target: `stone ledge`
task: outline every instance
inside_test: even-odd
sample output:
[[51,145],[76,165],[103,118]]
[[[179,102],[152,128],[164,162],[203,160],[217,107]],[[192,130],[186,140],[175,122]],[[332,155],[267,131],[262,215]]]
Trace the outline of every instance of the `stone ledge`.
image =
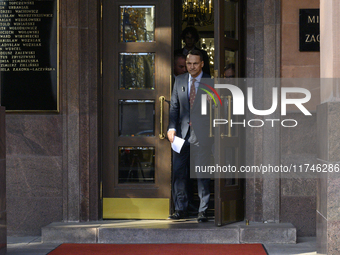
[[163,220],[117,220],[115,221],[103,221],[80,223],[54,223],[42,228],[42,241],[45,243],[140,243],[220,243],[224,244],[231,243],[296,243],[296,230],[292,224],[288,223],[279,224],[275,223],[264,224],[251,222],[248,227],[242,222],[235,223],[217,228],[212,220],[207,223],[199,224],[195,220],[191,220],[183,222],[174,222]]
[[202,243],[206,244],[211,243],[239,243],[239,230],[235,227],[236,228],[221,229],[217,228],[216,230],[212,229],[192,229],[188,228],[184,229],[137,229],[139,230],[133,229],[101,228],[99,230],[99,243],[110,243],[113,239],[115,243]]
[[240,243],[296,243],[296,239],[297,237],[296,232],[296,228],[290,223],[252,223],[248,226],[240,226]]

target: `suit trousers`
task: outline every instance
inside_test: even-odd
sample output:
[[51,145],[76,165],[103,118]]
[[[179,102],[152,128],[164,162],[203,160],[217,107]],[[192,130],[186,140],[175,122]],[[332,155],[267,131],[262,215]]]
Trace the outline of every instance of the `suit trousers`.
[[203,212],[203,211],[207,210],[210,197],[210,178],[203,178],[198,174],[200,173],[195,173],[195,166],[206,166],[210,165],[211,147],[212,146],[205,146],[199,145],[199,146],[191,144],[190,149],[190,158],[191,156],[190,171],[191,173],[190,178],[197,178],[198,194],[200,201],[199,212]]
[[[209,164],[210,152],[208,148],[204,146],[199,146],[188,143],[188,135],[180,153],[179,153],[173,151],[173,164],[172,187],[172,194],[175,207],[175,210],[187,211],[188,207],[188,203],[190,198],[188,189],[191,188],[190,182],[190,166],[194,169],[195,165],[200,166]],[[200,178],[197,176],[198,195],[200,200],[199,212],[205,211],[208,207],[210,196],[210,192],[209,188],[210,184],[210,179],[204,178]]]

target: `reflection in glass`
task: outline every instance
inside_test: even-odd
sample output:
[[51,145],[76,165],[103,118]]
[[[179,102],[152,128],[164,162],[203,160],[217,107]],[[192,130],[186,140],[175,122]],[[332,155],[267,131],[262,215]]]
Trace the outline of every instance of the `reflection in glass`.
[[237,21],[236,23],[237,17],[237,2],[230,0],[225,0],[224,3],[224,9],[225,33],[224,31],[225,36],[230,38],[237,39],[238,35],[237,34]]
[[[226,166],[231,165],[229,166],[234,166],[238,167],[236,163],[236,157],[235,148],[231,147],[227,147],[223,149],[225,150],[225,152],[224,165]],[[237,184],[236,173],[228,173],[228,177],[231,177],[229,178],[225,178],[225,184],[226,186],[230,185],[234,185]]]
[[154,183],[155,181],[155,147],[119,147],[119,162],[118,183]]
[[223,76],[225,78],[233,78],[237,77],[237,68],[236,70],[237,65],[236,63],[237,61],[235,51],[227,50],[225,50],[225,64]]
[[119,136],[154,136],[155,132],[154,130],[155,124],[155,105],[154,100],[119,100]]
[[214,38],[200,38],[200,39],[199,43],[200,41],[201,49],[206,50],[209,58],[210,69],[210,73],[213,74],[214,72]]
[[155,80],[154,79],[155,65],[154,67],[155,53],[120,53],[119,64],[119,89],[154,89]]
[[154,28],[155,6],[120,6],[120,42],[150,42],[154,41]]
[[[240,120],[237,119],[237,115],[233,115],[233,99],[231,96],[230,101],[230,105],[229,105],[229,101],[227,96],[223,96],[222,98],[223,102],[223,107],[222,112],[223,110],[222,116],[226,116],[229,121],[229,107],[232,109],[230,109],[231,117],[230,115],[231,122],[226,125],[221,125],[224,127],[221,127],[224,134],[228,135],[231,135],[231,137],[237,136],[237,127],[241,125],[234,124],[236,125],[232,125],[232,123],[236,123]],[[230,134],[229,133],[229,125],[230,127]]]

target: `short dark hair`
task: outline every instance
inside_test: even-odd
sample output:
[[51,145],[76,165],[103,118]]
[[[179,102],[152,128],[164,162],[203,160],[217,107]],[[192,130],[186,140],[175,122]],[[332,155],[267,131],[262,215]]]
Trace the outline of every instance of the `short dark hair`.
[[183,41],[185,40],[185,36],[190,33],[193,37],[195,40],[195,42],[198,42],[200,38],[199,34],[196,28],[192,27],[186,27],[182,32],[181,37]]
[[195,55],[200,56],[200,60],[203,61],[205,61],[203,59],[203,55],[201,51],[196,49],[192,49],[194,50],[190,50],[188,54],[189,55],[190,54],[191,55]]
[[176,54],[175,53],[174,60],[175,64],[176,62],[179,58],[184,58],[182,59],[186,60],[186,56],[184,54],[180,53]]

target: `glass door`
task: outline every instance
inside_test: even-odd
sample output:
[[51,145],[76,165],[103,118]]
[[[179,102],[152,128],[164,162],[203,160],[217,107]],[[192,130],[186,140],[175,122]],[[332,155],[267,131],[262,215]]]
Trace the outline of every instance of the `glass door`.
[[[243,52],[242,21],[243,23],[243,2],[238,0],[215,0],[215,6],[217,6],[215,14],[215,59],[214,76],[227,79],[237,86],[237,79],[233,78],[243,77],[244,73]],[[242,161],[241,138],[244,131],[241,125],[230,126],[231,120],[234,122],[241,122],[238,116],[232,116],[232,96],[230,91],[221,89],[219,92],[222,99],[223,107],[218,107],[215,111],[215,117],[228,119],[228,125],[218,126],[215,129],[215,163],[221,166],[235,166],[238,170]],[[228,178],[215,178],[215,225],[220,226],[229,223],[239,221],[244,219],[244,181],[236,173]]]
[[170,100],[172,45],[171,0],[155,1],[122,1],[104,0],[103,5],[103,31],[102,35],[103,49],[103,140],[103,170],[102,175],[103,219],[162,219],[168,217],[171,191],[171,152],[170,143],[165,138],[166,129],[168,124],[168,105],[165,100]]

